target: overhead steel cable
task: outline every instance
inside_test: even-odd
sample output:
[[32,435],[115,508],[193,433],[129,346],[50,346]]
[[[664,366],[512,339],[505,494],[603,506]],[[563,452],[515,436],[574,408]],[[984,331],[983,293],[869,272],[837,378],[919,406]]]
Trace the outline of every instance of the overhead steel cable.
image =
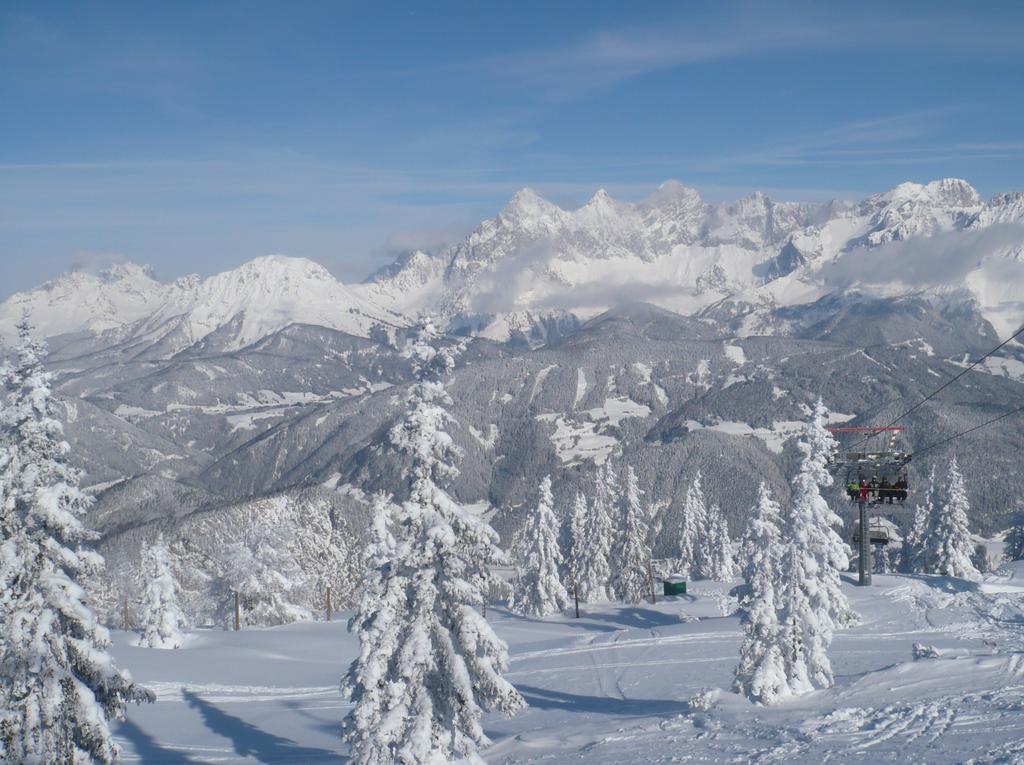
[[914,455],[917,456],[924,452],[947,443],[965,435],[980,429],[988,425],[1020,412],[1024,412],[1024,405],[1014,410],[1007,412],[961,432],[932,443],[925,446],[919,449],[915,450]]
[[[880,429],[891,427],[956,381],[1008,344],[1024,332],[1024,324],[1019,329],[1001,343],[965,368],[959,373],[941,385],[931,393]],[[867,437],[849,447],[851,451],[871,438]]]

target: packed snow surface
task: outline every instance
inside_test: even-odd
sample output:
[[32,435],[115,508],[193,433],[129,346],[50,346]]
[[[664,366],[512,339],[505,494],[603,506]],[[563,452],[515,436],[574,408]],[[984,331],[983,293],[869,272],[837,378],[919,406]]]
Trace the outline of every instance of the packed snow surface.
[[[829,763],[1008,763],[1024,761],[1024,568],[1016,564],[979,585],[944,577],[876,575],[873,588],[857,588],[848,577],[843,586],[863,624],[837,633],[831,652],[837,686],[771,708],[757,707],[729,691],[742,633],[726,584],[696,582],[688,595],[649,605],[584,607],[584,617],[523,618],[494,606],[487,615],[512,650],[509,677],[531,706],[511,721],[491,714],[484,724],[495,745],[483,753],[489,764],[586,762],[595,765],[683,762]],[[115,728],[127,763],[321,763],[345,761],[338,724],[349,708],[338,692],[338,678],[357,651],[341,614],[334,623],[306,623],[246,632],[197,631],[182,649],[167,652],[135,647],[136,635],[115,632],[116,661],[157,693],[157,704],[129,708],[128,720]],[[914,643],[936,648],[937,658],[913,659]]]

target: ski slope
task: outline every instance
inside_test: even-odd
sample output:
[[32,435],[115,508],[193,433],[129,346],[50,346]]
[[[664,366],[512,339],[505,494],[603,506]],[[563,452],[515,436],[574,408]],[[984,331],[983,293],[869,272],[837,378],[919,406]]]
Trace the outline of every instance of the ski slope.
[[[483,754],[488,763],[713,763],[1024,763],[1024,565],[1018,563],[980,584],[940,577],[877,576],[871,589],[856,588],[847,577],[843,586],[862,619],[860,626],[837,633],[831,653],[837,686],[772,708],[756,707],[729,691],[742,633],[725,584],[695,583],[689,595],[649,605],[592,607],[578,620],[566,617],[524,618],[496,607],[487,614],[511,649],[510,677],[531,706],[513,720],[489,715],[486,728],[495,744]],[[338,679],[357,649],[342,620],[239,632],[199,631],[177,652],[137,648],[134,634],[115,633],[115,657],[158,696],[157,704],[130,708],[128,719],[115,727],[125,763],[321,763],[346,761],[338,726],[348,707],[338,692]],[[936,658],[913,659],[915,642],[937,648]]]

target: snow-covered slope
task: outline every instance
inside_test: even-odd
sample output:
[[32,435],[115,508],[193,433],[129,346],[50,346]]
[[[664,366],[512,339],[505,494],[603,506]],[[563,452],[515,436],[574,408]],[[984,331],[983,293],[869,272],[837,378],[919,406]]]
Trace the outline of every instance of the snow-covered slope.
[[[511,665],[506,675],[530,704],[510,721],[493,712],[483,721],[494,746],[480,753],[491,764],[585,762],[594,765],[685,762],[738,763],[1020,763],[1024,757],[1024,686],[1020,635],[1022,588],[996,578],[980,586],[943,577],[878,576],[872,588],[843,587],[863,619],[858,627],[838,631],[829,654],[837,675],[836,687],[771,707],[757,707],[731,691],[732,673],[738,657],[741,629],[725,584],[698,582],[687,596],[653,604],[585,606],[582,618],[523,619],[494,604],[487,617],[510,648]],[[338,692],[338,677],[359,648],[344,628],[345,612],[330,623],[304,622],[277,628],[242,631],[200,630],[175,652],[138,648],[136,634],[114,632],[114,652],[120,665],[157,694],[157,704],[133,707],[115,729],[126,763],[334,763],[347,756],[337,731],[350,706]],[[935,647],[936,657],[913,659],[914,643]]]

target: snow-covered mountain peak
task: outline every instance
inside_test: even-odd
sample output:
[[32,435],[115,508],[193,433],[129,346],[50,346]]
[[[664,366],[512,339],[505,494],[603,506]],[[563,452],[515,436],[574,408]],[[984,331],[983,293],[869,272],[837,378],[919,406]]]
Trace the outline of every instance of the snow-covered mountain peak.
[[870,219],[870,228],[864,237],[853,242],[854,247],[863,244],[875,246],[892,241],[900,241],[916,236],[929,236],[942,231],[963,229],[982,210],[983,201],[978,193],[969,183],[960,179],[946,178],[923,184],[908,182],[900,184],[885,192],[871,196],[863,203],[862,210]]
[[504,222],[514,224],[530,225],[542,221],[557,220],[565,216],[565,211],[556,205],[546,200],[530,188],[523,188],[515,193],[499,214],[498,219]]

